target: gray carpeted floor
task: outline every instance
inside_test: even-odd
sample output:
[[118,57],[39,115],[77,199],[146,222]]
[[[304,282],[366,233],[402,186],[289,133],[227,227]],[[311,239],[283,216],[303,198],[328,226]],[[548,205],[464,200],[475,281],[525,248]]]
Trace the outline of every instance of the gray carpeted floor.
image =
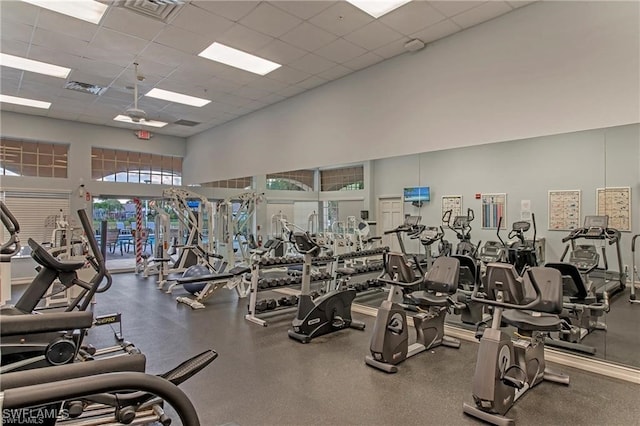
[[[471,382],[475,366],[477,343],[463,342],[459,350],[443,347],[418,355],[402,364],[397,375],[387,375],[364,364],[374,317],[355,316],[367,323],[366,331],[346,330],[319,338],[306,345],[288,338],[287,333],[293,314],[283,314],[272,318],[267,328],[244,321],[248,299],[239,300],[234,292],[223,289],[207,302],[207,309],[195,311],[174,301],[182,290],[171,296],[156,290],[154,277],[146,280],[128,275],[114,275],[114,287],[98,297],[95,312],[99,314],[120,311],[123,315],[125,338],[135,343],[147,355],[149,372],[161,373],[188,357],[208,348],[214,348],[221,356],[209,366],[182,386],[197,407],[204,425],[236,424],[241,426],[258,425],[449,425],[482,424],[462,414],[462,402],[471,402]],[[571,385],[567,387],[544,382],[526,394],[507,414],[520,424],[551,425],[573,424],[592,425],[638,425],[640,386],[570,369],[562,369],[571,375]],[[92,331],[90,339],[99,345],[112,344],[108,328]]]

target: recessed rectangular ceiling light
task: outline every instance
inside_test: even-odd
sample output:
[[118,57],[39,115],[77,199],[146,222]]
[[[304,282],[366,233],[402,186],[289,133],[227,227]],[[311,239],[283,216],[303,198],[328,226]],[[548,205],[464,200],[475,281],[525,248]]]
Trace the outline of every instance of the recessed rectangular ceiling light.
[[154,88],[148,92],[145,96],[183,104],[191,106],[200,107],[204,106],[211,102],[210,100],[200,98],[165,90],[156,88]]
[[123,115],[118,115],[112,120],[116,121],[125,122],[135,124],[139,124],[152,127],[163,127],[167,125],[169,123],[159,121],[147,120],[141,120],[137,123],[133,121],[130,117]]
[[231,66],[261,75],[265,75],[282,66],[276,63],[216,42],[215,42],[198,54],[199,56]]
[[22,0],[22,1],[59,13],[89,22],[94,24],[98,24],[108,7],[108,6],[93,0]]
[[48,102],[41,101],[25,98],[23,98],[6,95],[0,95],[0,103],[7,103],[19,105],[44,109],[49,109],[52,103]]
[[378,18],[390,12],[407,3],[412,0],[345,0],[348,2],[367,13],[375,18]]
[[3,53],[0,53],[0,65],[21,70],[38,73],[60,78],[67,78],[71,70],[71,69],[38,61]]

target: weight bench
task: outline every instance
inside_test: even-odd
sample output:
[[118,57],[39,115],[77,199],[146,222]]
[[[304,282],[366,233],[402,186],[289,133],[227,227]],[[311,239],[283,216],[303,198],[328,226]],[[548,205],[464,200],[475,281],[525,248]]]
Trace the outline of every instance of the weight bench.
[[195,299],[183,296],[176,298],[177,302],[186,304],[193,309],[201,309],[205,308],[204,302],[214,293],[219,289],[226,286],[229,290],[235,288],[244,277],[244,274],[252,271],[249,267],[237,266],[225,273],[213,274],[189,277],[177,278],[176,285],[182,285],[184,289],[195,296]]

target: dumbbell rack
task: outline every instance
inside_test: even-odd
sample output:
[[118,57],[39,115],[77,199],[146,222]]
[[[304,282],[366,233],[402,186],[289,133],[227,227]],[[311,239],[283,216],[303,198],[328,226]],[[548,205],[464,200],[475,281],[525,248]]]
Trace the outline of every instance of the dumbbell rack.
[[[270,280],[260,277],[260,271],[276,268],[290,267],[303,264],[302,258],[290,257],[270,258],[268,263],[263,259],[253,261],[251,265],[251,282],[249,290],[249,301],[248,314],[244,316],[246,320],[266,327],[268,324],[266,320],[256,316],[263,314],[270,314],[281,311],[290,311],[297,308],[297,303],[289,306],[282,306],[259,312],[255,309],[258,302],[258,292],[265,290],[271,290],[284,287],[297,286],[301,284],[301,277],[290,277],[286,279],[276,278]],[[337,282],[340,277],[337,271],[339,264],[358,258],[366,258],[386,253],[388,247],[358,252],[347,253],[337,256],[325,256],[315,257],[312,261],[314,265],[330,265],[331,273],[324,272],[312,275],[311,283],[330,281],[331,283],[327,290],[337,289]],[[354,275],[369,273],[377,269],[365,268],[358,271]]]

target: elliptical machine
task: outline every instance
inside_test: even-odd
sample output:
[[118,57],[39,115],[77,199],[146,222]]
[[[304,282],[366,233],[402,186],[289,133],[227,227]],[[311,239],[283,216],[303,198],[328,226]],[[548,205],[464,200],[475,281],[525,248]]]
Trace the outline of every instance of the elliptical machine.
[[308,232],[290,232],[289,239],[298,252],[304,255],[301,290],[298,300],[298,307],[296,316],[292,323],[292,328],[288,332],[289,337],[304,343],[308,343],[312,339],[319,336],[347,328],[354,328],[363,331],[366,325],[362,322],[353,320],[351,316],[351,307],[356,295],[356,289],[338,289],[327,293],[314,300],[311,296],[311,278],[312,258],[320,252],[321,248],[311,237]]
[[[444,321],[446,313],[451,307],[460,307],[450,296],[456,292],[459,272],[459,263],[457,259],[448,257],[438,257],[425,276],[418,264],[419,276],[415,276],[413,268],[402,253],[386,253],[384,269],[378,280],[391,286],[388,297],[378,309],[370,346],[371,355],[365,357],[366,364],[389,373],[398,372],[397,364],[412,356],[440,345],[456,348],[460,348],[460,341],[444,335]],[[404,305],[400,303],[405,295],[403,290],[424,282],[426,290],[413,292],[407,296],[417,305],[419,313],[412,318],[417,336],[416,343],[409,345],[407,318]]]
[[448,228],[455,232],[459,242],[456,246],[455,254],[460,255],[466,255],[476,259],[481,242],[480,240],[476,246],[471,243],[471,237],[470,233],[472,229],[470,223],[475,219],[474,211],[470,208],[468,208],[466,216],[455,216],[453,220],[453,224],[451,224],[452,210],[449,210],[444,213],[441,221],[446,224]]
[[[562,384],[569,385],[568,375],[554,373],[546,369],[544,355],[544,335],[549,332],[560,330],[562,321],[558,316],[562,311],[563,298],[562,293],[562,277],[559,271],[544,267],[525,268],[522,275],[518,274],[514,265],[501,263],[492,263],[488,265],[484,292],[481,296],[477,285],[471,300],[494,307],[491,328],[485,329],[481,337],[473,383],[473,393],[474,405],[463,403],[463,412],[490,423],[503,426],[513,425],[514,421],[504,416],[520,396],[543,380],[547,380]],[[516,327],[518,340],[512,341],[511,336],[501,329],[501,323]]]

